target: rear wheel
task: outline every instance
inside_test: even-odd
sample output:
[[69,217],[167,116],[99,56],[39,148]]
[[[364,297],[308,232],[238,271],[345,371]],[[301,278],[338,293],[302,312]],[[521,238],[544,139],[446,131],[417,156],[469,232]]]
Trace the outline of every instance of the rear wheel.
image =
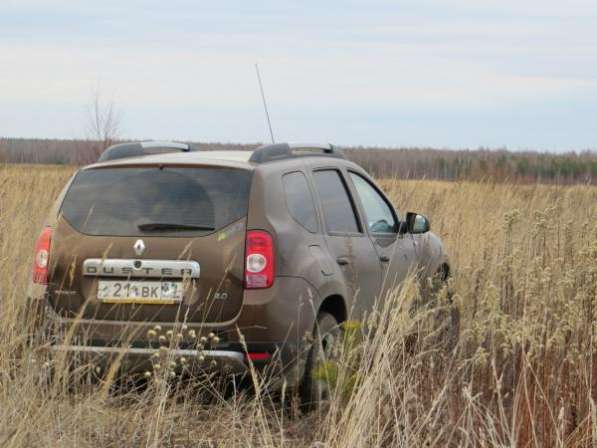
[[323,311],[319,313],[313,332],[313,343],[309,352],[304,375],[300,389],[300,396],[303,409],[308,411],[315,409],[330,398],[331,386],[330,378],[326,378],[324,365],[327,363],[333,363],[337,359],[339,345],[342,335],[342,330],[334,316],[329,313]]

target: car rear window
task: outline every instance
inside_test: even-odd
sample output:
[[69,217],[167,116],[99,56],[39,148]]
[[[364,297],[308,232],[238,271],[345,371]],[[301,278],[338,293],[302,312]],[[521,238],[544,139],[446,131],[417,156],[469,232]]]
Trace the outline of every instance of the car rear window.
[[[120,167],[83,170],[76,175],[63,201],[61,212],[63,217],[79,232],[91,235],[124,236],[156,235],[165,236],[187,236],[210,233],[246,216],[247,212],[251,175],[250,171],[231,168],[205,167]],[[157,224],[156,228],[142,230],[138,227]],[[191,227],[201,227],[197,231]]]

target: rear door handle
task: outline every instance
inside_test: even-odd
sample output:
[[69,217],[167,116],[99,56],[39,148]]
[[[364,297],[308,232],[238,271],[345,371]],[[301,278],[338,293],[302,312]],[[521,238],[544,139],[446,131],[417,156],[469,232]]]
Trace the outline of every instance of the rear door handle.
[[380,261],[386,263],[390,261],[390,258],[387,256],[383,255],[379,257]]
[[344,257],[338,257],[336,260],[338,264],[339,265],[344,266],[349,264],[350,262],[348,258]]

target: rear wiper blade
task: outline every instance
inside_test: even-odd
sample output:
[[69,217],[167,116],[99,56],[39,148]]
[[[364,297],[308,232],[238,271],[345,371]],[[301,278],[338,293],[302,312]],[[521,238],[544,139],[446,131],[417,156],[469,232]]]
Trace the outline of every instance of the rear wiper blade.
[[137,226],[140,230],[144,231],[163,230],[199,230],[212,231],[216,229],[212,226],[208,226],[190,224],[168,223],[156,222],[154,223],[144,223]]

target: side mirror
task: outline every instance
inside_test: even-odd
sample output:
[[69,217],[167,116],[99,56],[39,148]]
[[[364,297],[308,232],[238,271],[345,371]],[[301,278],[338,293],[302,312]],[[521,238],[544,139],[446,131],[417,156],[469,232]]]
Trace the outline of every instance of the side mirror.
[[401,222],[400,229],[401,234],[407,233],[416,234],[422,234],[428,232],[430,229],[430,222],[426,216],[412,212],[407,212],[405,221]]

